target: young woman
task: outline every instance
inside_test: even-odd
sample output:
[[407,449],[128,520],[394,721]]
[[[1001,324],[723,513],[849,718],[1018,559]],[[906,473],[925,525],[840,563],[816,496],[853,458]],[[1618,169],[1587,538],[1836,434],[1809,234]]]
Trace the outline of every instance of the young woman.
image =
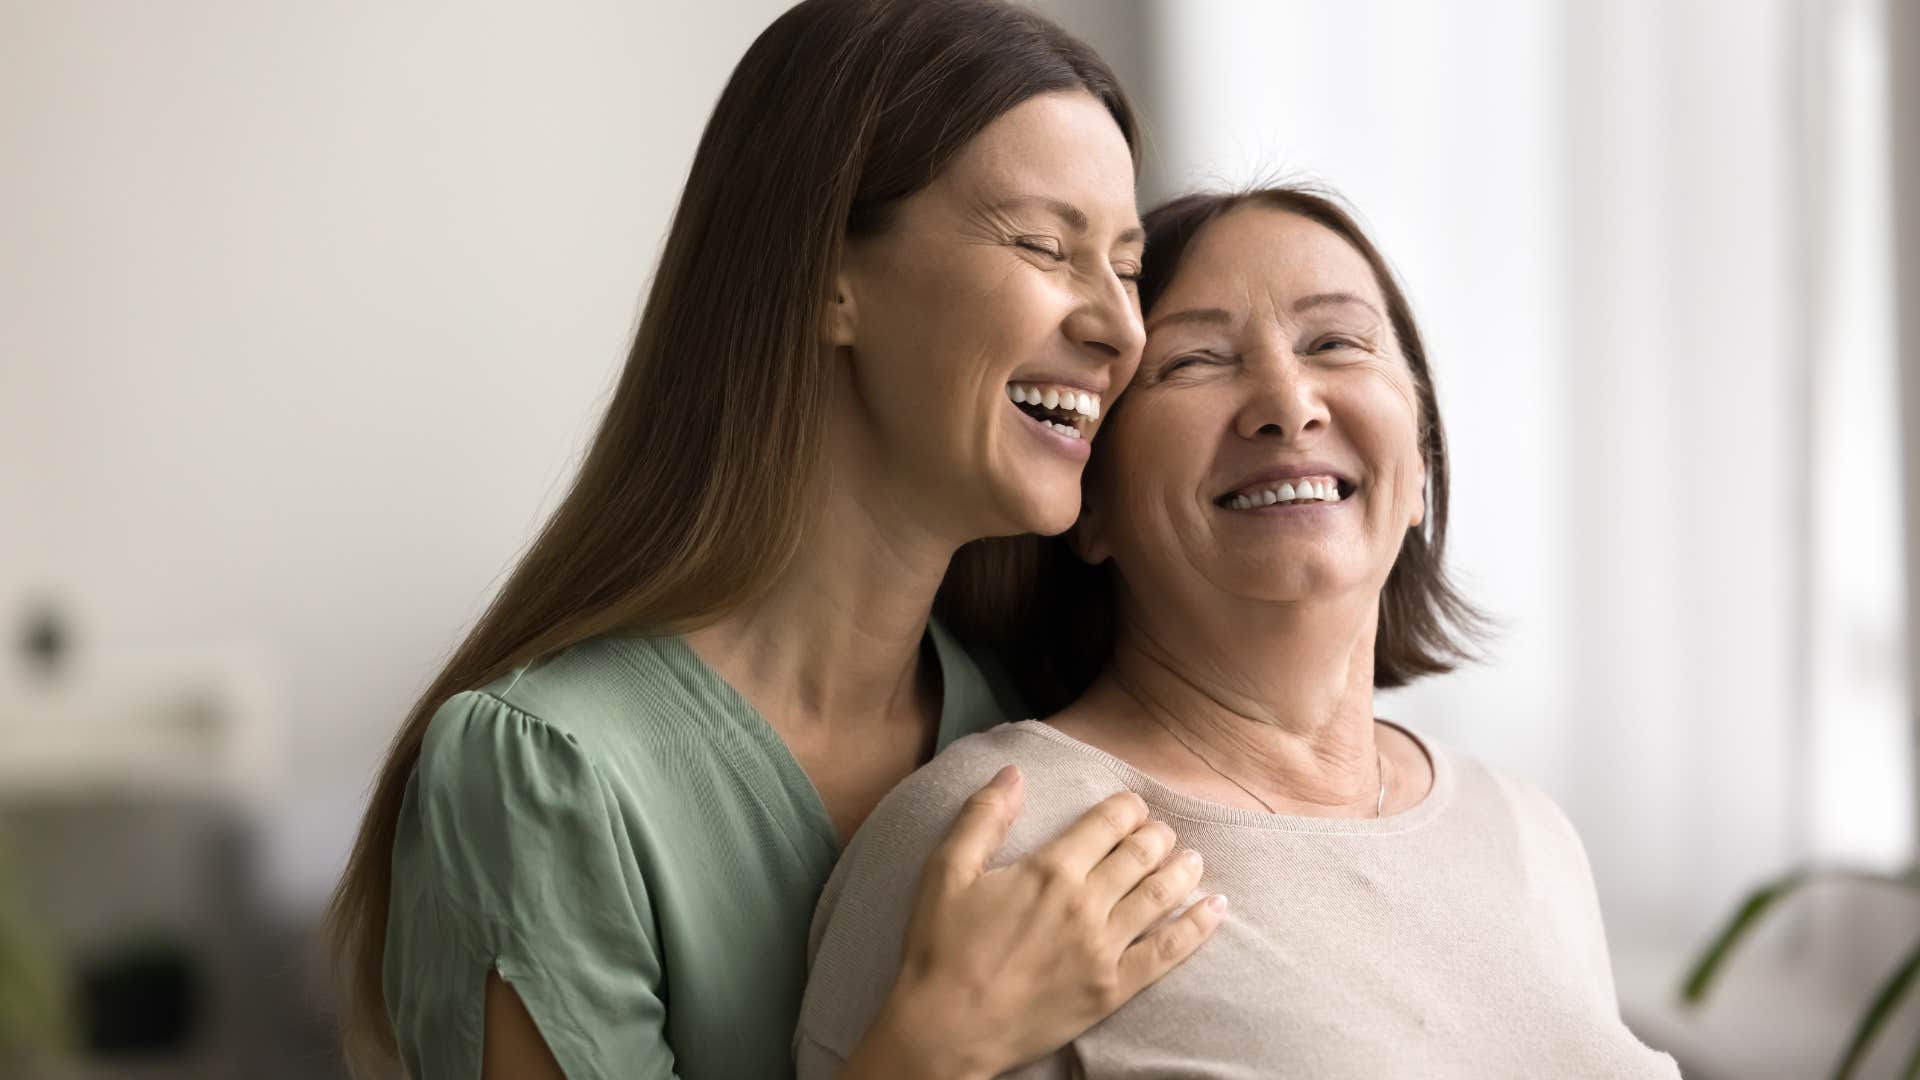
[[[625,371],[570,494],[397,734],[331,914],[348,985],[350,1032],[364,1062],[398,1057],[413,1076],[764,1077],[784,1076],[804,979],[807,921],[841,846],[884,792],[951,739],[1009,718],[970,656],[928,615],[958,550],[977,538],[1066,529],[1078,515],[1081,469],[1103,410],[1131,377],[1143,342],[1134,288],[1143,242],[1133,200],[1133,116],[1111,73],[1089,49],[1029,11],[983,0],[807,0],[763,32],[732,75],[702,138]],[[938,856],[884,1013],[847,1061],[847,1076],[989,1074],[1065,1042],[1189,954],[1219,921],[1199,907],[1144,936],[1199,879],[1132,795],[1097,805],[1038,858],[984,873],[1021,800],[1013,770],[972,797]],[[947,594],[991,593],[1008,571],[983,561],[955,563]],[[1039,930],[1041,946],[1009,955],[1006,942]]]

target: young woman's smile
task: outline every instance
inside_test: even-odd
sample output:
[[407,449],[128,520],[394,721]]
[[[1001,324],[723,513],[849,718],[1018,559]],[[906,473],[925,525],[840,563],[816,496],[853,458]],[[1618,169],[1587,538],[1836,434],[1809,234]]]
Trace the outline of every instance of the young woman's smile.
[[1090,454],[1089,442],[1099,417],[1106,392],[1105,387],[1043,379],[1021,379],[1007,383],[1007,396],[1034,433],[1049,449],[1084,464]]

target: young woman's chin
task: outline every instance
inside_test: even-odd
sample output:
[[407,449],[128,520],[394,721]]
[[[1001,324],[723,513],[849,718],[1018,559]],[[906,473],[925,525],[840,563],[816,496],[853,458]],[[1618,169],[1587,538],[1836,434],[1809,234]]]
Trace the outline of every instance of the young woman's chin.
[[988,455],[987,461],[948,461],[949,474],[924,477],[917,485],[913,503],[925,517],[955,531],[963,542],[981,538],[1030,534],[1057,535],[1073,527],[1081,507],[1080,469],[1077,464],[1041,461],[1010,455]]
[[1010,482],[1004,485],[1001,503],[1006,521],[1000,531],[1013,535],[1027,534],[1054,535],[1066,532],[1076,521],[1080,512],[1081,495],[1078,477],[1038,477],[1030,476],[1008,478]]

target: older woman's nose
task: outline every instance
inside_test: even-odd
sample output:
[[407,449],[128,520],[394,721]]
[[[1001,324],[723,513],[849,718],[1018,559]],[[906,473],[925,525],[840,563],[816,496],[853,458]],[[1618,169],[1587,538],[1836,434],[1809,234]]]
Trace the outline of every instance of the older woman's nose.
[[1064,325],[1065,332],[1077,344],[1089,347],[1105,356],[1136,359],[1144,346],[1144,333],[1138,303],[1121,280],[1111,274],[1089,282],[1081,301],[1070,313]]
[[1325,428],[1329,424],[1330,418],[1325,402],[1314,380],[1289,364],[1256,374],[1252,393],[1237,417],[1236,429],[1241,436],[1249,439],[1277,436],[1291,442]]

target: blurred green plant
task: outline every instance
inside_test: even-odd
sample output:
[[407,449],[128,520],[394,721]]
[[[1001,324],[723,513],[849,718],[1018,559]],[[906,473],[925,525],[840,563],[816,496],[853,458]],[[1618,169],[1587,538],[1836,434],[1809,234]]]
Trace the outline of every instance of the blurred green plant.
[[[1745,939],[1763,916],[1793,894],[1811,884],[1843,881],[1876,883],[1920,891],[1920,863],[1896,874],[1801,868],[1765,884],[1750,893],[1710,943],[1681,985],[1680,1000],[1689,1008],[1701,1004],[1736,946]],[[1832,1074],[1833,1080],[1851,1080],[1878,1036],[1920,978],[1920,940],[1913,943],[1891,974],[1881,983],[1855,1025],[1845,1049]],[[1899,1075],[1904,1080],[1920,1080],[1920,1041],[1915,1042]]]
[[28,915],[9,866],[4,846],[0,846],[0,1062],[54,1054],[72,1046],[72,1029],[64,983],[46,934]]

